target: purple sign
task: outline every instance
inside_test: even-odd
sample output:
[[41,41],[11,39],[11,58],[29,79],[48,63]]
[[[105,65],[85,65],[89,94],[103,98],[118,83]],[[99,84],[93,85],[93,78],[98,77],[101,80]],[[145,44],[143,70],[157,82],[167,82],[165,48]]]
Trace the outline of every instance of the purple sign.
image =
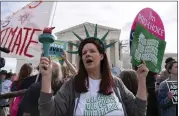
[[135,31],[136,25],[138,23],[140,24],[145,28],[151,33],[157,37],[162,40],[165,40],[165,33],[164,26],[160,17],[153,9],[149,8],[145,8],[143,9],[139,12],[134,20],[131,30],[130,35],[130,49],[132,45],[132,41],[134,37],[133,35]]

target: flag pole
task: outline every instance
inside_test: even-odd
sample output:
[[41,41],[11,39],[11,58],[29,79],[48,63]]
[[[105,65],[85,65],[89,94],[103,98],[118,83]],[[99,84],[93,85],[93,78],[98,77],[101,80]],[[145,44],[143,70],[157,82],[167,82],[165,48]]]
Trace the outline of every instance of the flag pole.
[[54,5],[54,7],[52,11],[51,19],[50,26],[52,27],[55,15],[56,11],[57,5],[58,2],[55,2]]

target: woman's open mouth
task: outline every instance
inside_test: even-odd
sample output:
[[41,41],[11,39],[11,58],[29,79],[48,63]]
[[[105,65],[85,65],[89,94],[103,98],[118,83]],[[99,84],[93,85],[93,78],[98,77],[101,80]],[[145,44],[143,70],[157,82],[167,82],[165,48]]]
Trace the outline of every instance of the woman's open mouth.
[[91,64],[93,61],[91,59],[87,59],[86,62],[87,64]]

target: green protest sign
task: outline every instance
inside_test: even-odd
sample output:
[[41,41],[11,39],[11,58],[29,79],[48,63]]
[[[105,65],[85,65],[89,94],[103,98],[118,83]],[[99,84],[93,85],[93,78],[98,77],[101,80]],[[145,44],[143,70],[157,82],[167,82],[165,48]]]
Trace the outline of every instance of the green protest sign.
[[63,53],[64,55],[64,50],[66,50],[67,43],[62,41],[55,40],[53,43],[51,43],[48,49],[49,51],[48,52],[50,57],[51,55],[51,59],[57,61],[61,63],[62,66],[64,62],[64,60],[62,58]]
[[137,66],[142,63],[141,62],[142,60],[145,61],[146,65],[149,69],[152,72],[159,73],[161,70],[161,66],[163,58],[166,45],[166,43],[165,41],[160,39],[151,33],[145,28],[140,24],[137,24],[134,35],[134,38],[132,42],[132,47],[131,51],[132,57],[132,61],[131,61],[133,65]]

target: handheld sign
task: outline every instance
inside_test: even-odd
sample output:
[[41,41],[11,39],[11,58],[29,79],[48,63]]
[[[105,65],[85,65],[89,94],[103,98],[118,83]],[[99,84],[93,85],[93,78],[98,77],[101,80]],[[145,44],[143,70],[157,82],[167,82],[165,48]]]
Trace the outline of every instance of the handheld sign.
[[132,46],[132,42],[134,38],[134,34],[136,27],[137,23],[141,24],[143,26],[151,33],[157,37],[162,40],[165,40],[165,32],[163,23],[160,17],[153,9],[149,8],[145,8],[143,9],[139,12],[135,18],[133,23],[132,26],[130,34],[130,49]]
[[141,60],[145,61],[146,65],[149,69],[150,71],[158,73],[161,71],[161,66],[164,54],[166,43],[166,42],[158,38],[152,34],[146,29],[141,25],[139,24],[137,24],[135,32],[134,37],[132,44],[131,55],[132,53],[132,61],[131,59],[132,64],[137,66],[141,64]]
[[173,95],[172,100],[173,104],[178,104],[178,82],[176,81],[166,81],[167,83],[167,87],[168,85],[169,90],[172,94]]
[[149,8],[144,8],[146,9],[141,10],[136,17],[132,26],[130,37],[130,53],[132,57],[132,65],[137,66],[141,63],[141,60],[145,61],[147,66],[151,72],[158,73],[161,71],[161,66],[163,58],[166,45],[165,38],[165,33],[163,24],[158,14],[153,10]]
[[48,50],[49,56],[51,56],[51,59],[57,61],[61,63],[62,66],[64,62],[64,60],[62,59],[62,55],[64,55],[64,50],[66,50],[67,43],[62,41],[55,40],[54,42],[50,44]]

